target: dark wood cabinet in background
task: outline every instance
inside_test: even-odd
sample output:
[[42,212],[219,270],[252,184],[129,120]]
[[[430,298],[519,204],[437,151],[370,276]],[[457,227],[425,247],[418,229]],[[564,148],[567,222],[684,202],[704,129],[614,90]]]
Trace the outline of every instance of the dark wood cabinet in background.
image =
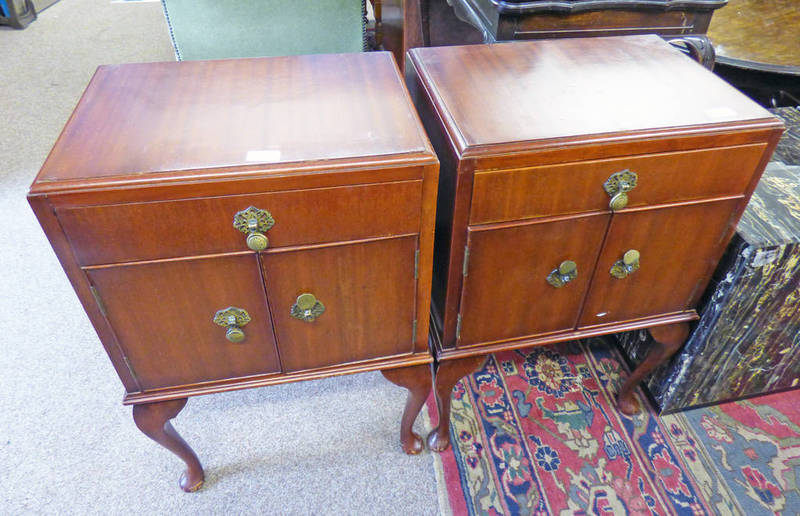
[[630,414],[639,409],[632,391],[642,376],[675,351],[687,336],[688,322],[697,318],[695,307],[780,136],[783,127],[776,118],[655,35],[605,38],[584,38],[417,49],[408,53],[406,79],[424,124],[441,160],[434,266],[432,346],[437,359],[435,384],[441,424],[429,439],[432,449],[444,449],[449,443],[449,396],[456,381],[482,363],[489,352],[540,345],[637,328],[648,328],[659,345],[623,385],[618,396],[621,410]]
[[727,0],[453,0],[419,0],[425,46],[439,46],[519,40],[657,34],[668,40],[680,40],[679,44],[707,67],[713,67],[714,51],[706,35],[713,13],[727,4]]
[[29,200],[122,381],[138,428],[187,462],[180,486],[189,492],[200,487],[204,477],[199,460],[170,424],[190,396],[363,371],[382,370],[387,378],[411,391],[401,423],[401,443],[407,454],[420,452],[424,443],[410,429],[431,388],[431,358],[427,343],[435,202],[438,164],[390,53],[373,53],[193,62],[100,66],[31,188]]

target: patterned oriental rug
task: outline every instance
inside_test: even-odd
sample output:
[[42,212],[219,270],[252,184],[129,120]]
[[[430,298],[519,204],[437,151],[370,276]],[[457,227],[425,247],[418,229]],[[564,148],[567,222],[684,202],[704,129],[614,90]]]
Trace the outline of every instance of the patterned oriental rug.
[[[639,393],[646,410],[632,418],[615,410],[614,395],[628,373],[617,351],[598,338],[553,346],[499,353],[491,357],[483,369],[457,383],[453,393],[451,421],[451,448],[438,456],[437,472],[441,503],[444,513],[492,515],[619,515],[800,514],[800,391],[790,391],[655,418],[648,400]],[[426,405],[434,425],[438,422],[432,397]]]

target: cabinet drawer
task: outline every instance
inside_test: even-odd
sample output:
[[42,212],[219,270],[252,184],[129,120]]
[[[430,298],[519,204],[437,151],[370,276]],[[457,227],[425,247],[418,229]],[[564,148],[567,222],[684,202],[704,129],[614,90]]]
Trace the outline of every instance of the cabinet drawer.
[[234,214],[251,206],[268,211],[274,219],[274,224],[266,233],[270,248],[414,233],[418,233],[421,208],[421,180],[387,183],[181,200],[65,208],[57,209],[59,219],[79,263],[83,265],[101,264],[242,251],[247,251],[246,235],[233,227]]
[[[276,372],[280,370],[270,319],[259,270],[257,254],[102,267],[85,270],[96,291],[122,350],[142,388],[147,390]],[[226,337],[227,328],[213,323],[216,312],[229,306],[244,309],[251,319],[241,327],[245,336],[242,342],[231,342]]]
[[[458,347],[522,337],[574,328],[579,310],[589,283],[610,217],[607,213],[550,222],[528,222],[506,227],[470,229],[468,236],[468,259],[466,264],[460,314],[462,319]],[[576,275],[564,283],[552,285],[547,277],[565,261],[572,261],[576,266]]]
[[[335,245],[318,248],[271,252],[262,255],[262,265],[283,368],[288,372],[411,353],[413,344],[416,294],[415,261],[417,237],[407,237],[383,239],[369,242]],[[314,305],[303,307],[310,312],[306,315],[301,307],[294,308],[300,295],[310,295],[320,303],[320,310],[315,310]]]
[[475,173],[470,218],[470,224],[487,223],[584,212],[609,210],[610,198],[603,186],[612,174],[627,169],[638,174],[637,186],[628,193],[628,207],[666,203],[676,201],[743,194],[766,148],[766,143],[739,146],[639,156],[535,167],[515,170],[485,171]]

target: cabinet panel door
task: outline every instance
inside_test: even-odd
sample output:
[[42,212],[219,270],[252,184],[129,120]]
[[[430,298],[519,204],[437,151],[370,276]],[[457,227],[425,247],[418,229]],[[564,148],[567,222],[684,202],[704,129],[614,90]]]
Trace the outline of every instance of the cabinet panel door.
[[[740,201],[734,200],[625,212],[614,215],[581,318],[580,327],[620,321],[690,309],[690,300],[704,287],[724,249],[722,238],[729,232],[733,212]],[[610,274],[611,267],[629,250],[639,251],[639,268],[620,280]]]
[[[281,359],[286,371],[295,371],[408,353],[412,352],[416,294],[415,263],[417,236],[407,237],[262,254],[262,263]],[[294,317],[292,308],[301,294],[310,294],[323,305],[325,311],[311,313],[308,321]]]
[[[265,295],[256,254],[113,266],[87,270],[87,275],[97,290],[122,348],[144,390],[191,384],[206,381],[249,376],[280,371]],[[213,323],[215,313],[230,306],[246,310],[252,320],[242,327],[245,337],[242,342],[234,343],[226,339],[226,328]]]
[[[499,229],[470,228],[468,235],[468,259],[461,304],[461,329],[458,345],[463,346],[571,329],[575,326],[579,311],[608,223],[610,216],[602,214],[572,218],[553,222],[520,224]],[[566,259],[577,263],[577,277],[560,288],[549,285],[547,276]]]

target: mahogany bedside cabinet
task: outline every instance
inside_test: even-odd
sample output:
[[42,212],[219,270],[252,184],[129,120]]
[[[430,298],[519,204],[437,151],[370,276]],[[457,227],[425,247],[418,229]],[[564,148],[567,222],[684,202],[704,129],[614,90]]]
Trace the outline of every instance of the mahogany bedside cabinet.
[[434,260],[432,347],[437,359],[434,390],[438,401],[441,425],[430,435],[431,448],[441,450],[449,445],[450,392],[457,380],[481,365],[489,352],[541,345],[645,327],[660,344],[627,380],[618,393],[620,410],[631,415],[639,410],[632,391],[645,374],[674,353],[687,336],[688,322],[698,317],[694,309],[782,132],[782,124],[766,111],[655,35],[601,38],[565,39],[485,45],[413,49],[409,54],[406,80],[441,163]]
[[438,163],[391,54],[384,52],[193,62],[100,66],[33,184],[28,198],[125,388],[124,404],[131,404],[137,428],[181,458],[188,466],[179,483],[186,492],[200,488],[204,475],[197,456],[169,424],[191,396],[377,369],[410,392],[401,423],[401,443],[407,453],[419,453],[424,443],[410,429],[430,389],[432,357],[428,349],[428,319]]

